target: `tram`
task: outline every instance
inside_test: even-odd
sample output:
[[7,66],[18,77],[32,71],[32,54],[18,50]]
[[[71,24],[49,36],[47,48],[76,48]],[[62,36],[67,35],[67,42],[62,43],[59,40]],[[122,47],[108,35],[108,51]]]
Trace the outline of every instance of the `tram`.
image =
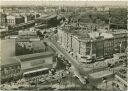
[[33,77],[41,75],[48,74],[49,72],[49,68],[41,68],[43,69],[39,69],[30,71],[23,73],[23,77],[28,78],[26,77],[30,78],[28,77]]

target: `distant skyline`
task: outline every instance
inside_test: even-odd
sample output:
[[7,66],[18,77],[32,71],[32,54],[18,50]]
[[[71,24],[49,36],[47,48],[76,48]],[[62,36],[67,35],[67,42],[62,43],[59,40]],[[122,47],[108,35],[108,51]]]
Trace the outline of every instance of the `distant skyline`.
[[110,2],[110,0],[106,1],[96,0],[90,0],[80,1],[76,0],[72,1],[72,0],[71,1],[67,0],[63,1],[65,0],[56,1],[58,0],[53,1],[53,0],[48,1],[50,0],[28,0],[24,1],[18,0],[17,1],[11,0],[1,0],[0,3],[1,1],[1,5],[7,5],[5,6],[10,5],[15,5],[13,6],[18,5],[26,5],[24,6],[29,5],[33,5],[37,6],[50,5],[65,6],[106,6],[104,5],[111,6],[128,6],[128,1],[111,0]]

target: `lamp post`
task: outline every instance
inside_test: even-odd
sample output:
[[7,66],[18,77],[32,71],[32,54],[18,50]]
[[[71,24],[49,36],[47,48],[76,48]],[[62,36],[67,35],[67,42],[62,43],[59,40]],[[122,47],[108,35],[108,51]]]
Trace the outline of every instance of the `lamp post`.
[[[90,41],[91,45],[90,56],[91,63],[94,59],[92,59],[92,51],[93,45],[92,44],[93,42],[92,37]],[[94,71],[94,62],[93,64],[93,73]]]

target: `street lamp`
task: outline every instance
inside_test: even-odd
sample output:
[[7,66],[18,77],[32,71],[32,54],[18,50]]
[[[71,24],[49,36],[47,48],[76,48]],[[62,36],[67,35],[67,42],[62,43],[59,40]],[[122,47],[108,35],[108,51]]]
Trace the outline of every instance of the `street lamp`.
[[[90,58],[91,62],[95,60],[92,58],[92,53],[93,47],[92,42],[93,44],[93,40],[92,37],[90,41],[91,45],[90,56]],[[94,71],[94,62],[93,64],[93,73]]]

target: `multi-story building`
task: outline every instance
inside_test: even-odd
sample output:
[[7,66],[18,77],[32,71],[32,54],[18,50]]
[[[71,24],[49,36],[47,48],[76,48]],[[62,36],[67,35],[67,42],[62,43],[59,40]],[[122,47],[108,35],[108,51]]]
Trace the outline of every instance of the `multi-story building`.
[[35,19],[35,15],[31,14],[27,14],[23,17],[25,17],[25,23],[27,23],[27,22]]
[[11,15],[7,16],[7,24],[12,26],[18,24],[26,22],[25,21],[24,17],[22,16],[16,16]]
[[0,31],[1,29],[0,34],[0,38],[4,38],[5,36],[6,34],[7,36],[8,27],[0,27]]
[[113,39],[115,38],[108,38],[110,39],[105,39],[104,44],[104,48],[103,46],[104,50],[104,58],[112,58],[113,57],[114,49],[114,40]]
[[28,39],[33,38],[37,38],[38,37],[36,31],[31,31],[27,30],[23,31],[25,30],[21,30],[18,32],[19,38],[23,39],[27,39],[28,37]]
[[40,53],[29,54],[25,55],[17,56],[17,58],[20,62],[21,64],[21,68],[23,72],[23,73],[28,72],[30,71],[40,69],[42,68],[46,69],[44,68],[51,69],[53,66],[53,61],[54,53],[52,52],[42,52]]
[[111,15],[110,24],[110,29],[118,29],[116,30],[121,29],[127,29],[127,8],[110,8],[109,11],[110,17]]
[[1,83],[12,81],[20,79],[22,77],[21,66],[20,62],[14,57],[11,57],[7,58],[2,58],[1,61]]
[[7,17],[6,19],[7,15],[5,14],[0,13],[0,26],[5,26],[7,22]]
[[125,30],[117,30],[109,33],[113,34],[114,38],[114,49],[115,53],[118,53],[125,52],[127,45],[128,35],[127,37],[128,32]]
[[[83,30],[76,30],[71,29],[70,30],[71,26],[67,26],[65,27],[64,28],[64,29],[58,31],[58,39],[59,37],[58,42],[68,51],[73,51],[74,53],[73,57],[77,58],[79,54],[82,57],[84,57],[92,55],[96,57],[96,59],[109,58],[113,57],[113,52],[114,54],[113,50],[114,42],[113,36],[112,34],[104,33],[95,32],[89,33]],[[67,27],[67,29],[65,28]]]
[[89,33],[91,39],[92,40],[88,42],[86,46],[88,46],[86,47],[90,49],[87,49],[87,55],[89,55],[91,48],[91,42],[92,44],[92,54],[94,54],[95,55],[97,59],[110,58],[114,57],[113,56],[113,44],[114,46],[113,35],[111,34],[106,33],[92,32],[94,33]]

